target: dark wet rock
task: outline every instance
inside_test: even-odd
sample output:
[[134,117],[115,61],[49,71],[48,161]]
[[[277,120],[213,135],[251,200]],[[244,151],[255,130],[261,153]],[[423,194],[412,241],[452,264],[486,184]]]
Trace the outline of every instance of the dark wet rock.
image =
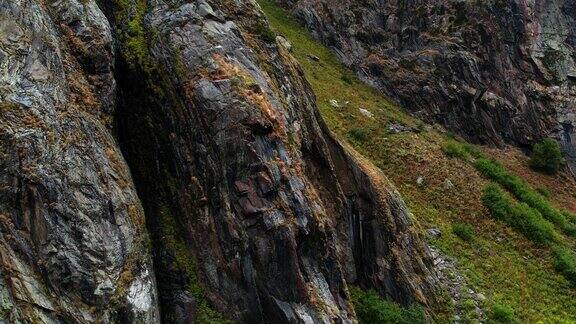
[[561,143],[574,167],[576,159],[576,81],[574,77],[576,70],[574,52],[576,44],[576,13],[574,0],[535,1],[488,1],[484,2],[443,0],[426,1],[290,0],[278,0],[295,14],[314,36],[333,49],[343,62],[354,69],[361,78],[395,98],[409,111],[432,122],[437,122],[475,142],[494,144],[511,143],[521,147],[528,147],[536,141],[546,137],[553,137]]

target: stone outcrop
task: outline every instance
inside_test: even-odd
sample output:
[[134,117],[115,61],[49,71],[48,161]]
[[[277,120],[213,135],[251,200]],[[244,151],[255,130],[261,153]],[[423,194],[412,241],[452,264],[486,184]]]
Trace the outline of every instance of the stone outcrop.
[[576,44],[576,2],[572,0],[532,1],[472,1],[438,0],[431,1],[279,0],[288,8],[312,31],[313,35],[335,50],[344,63],[353,68],[363,80],[395,98],[409,111],[432,122],[437,122],[473,141],[497,145],[508,143],[527,148],[536,141],[546,137],[553,137],[560,142],[573,166],[576,161],[576,70],[574,53]]
[[[181,319],[183,309],[192,309],[206,298],[233,320],[244,322],[353,321],[355,317],[346,288],[346,282],[376,289],[383,295],[406,304],[411,302],[434,303],[434,292],[428,267],[430,255],[411,229],[409,215],[398,194],[374,167],[366,165],[336,142],[319,117],[312,92],[297,64],[285,48],[279,48],[255,2],[225,2],[149,1],[143,21],[144,33],[155,36],[147,40],[148,53],[134,63],[134,50],[127,47],[118,72],[124,102],[117,116],[121,141],[141,192],[156,250],[158,281],[165,320]],[[182,247],[195,260],[196,272],[182,261]],[[177,245],[163,240],[168,234],[184,238]],[[197,280],[205,291],[201,294],[193,292]]]
[[115,103],[115,82],[113,74],[113,41],[111,27],[94,1],[62,0],[58,1],[2,0],[0,4],[0,317],[12,323],[21,322],[47,323],[54,322],[156,322],[159,318],[154,274],[144,222],[144,215],[127,166],[108,126],[113,119]]
[[435,278],[430,272],[431,254],[414,231],[404,202],[381,172],[335,140],[319,116],[313,93],[296,62],[272,34],[257,4],[253,1],[113,0],[0,0],[0,283],[0,317],[9,321],[56,322],[171,322],[188,323],[196,321],[279,322],[356,322],[347,287],[350,283],[377,290],[381,295],[403,304],[435,305]]

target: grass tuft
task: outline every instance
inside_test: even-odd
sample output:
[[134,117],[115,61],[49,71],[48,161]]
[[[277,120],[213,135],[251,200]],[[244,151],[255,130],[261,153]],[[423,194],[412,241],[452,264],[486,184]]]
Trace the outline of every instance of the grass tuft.
[[474,229],[471,225],[463,223],[454,223],[452,226],[452,232],[457,236],[463,240],[467,242],[469,242],[473,241],[475,234]]
[[518,322],[514,313],[514,310],[508,306],[502,304],[496,303],[492,306],[492,308],[490,314],[490,318],[493,322],[498,323],[513,323]]
[[383,299],[375,292],[373,290],[365,291],[357,287],[349,286],[349,288],[353,303],[358,317],[361,323],[399,323],[414,324],[426,322],[425,314],[421,306],[413,306],[408,308],[404,308],[392,302],[387,301]]
[[559,246],[553,249],[554,261],[555,269],[565,277],[571,284],[576,286],[576,258],[573,252],[568,248],[563,246]]

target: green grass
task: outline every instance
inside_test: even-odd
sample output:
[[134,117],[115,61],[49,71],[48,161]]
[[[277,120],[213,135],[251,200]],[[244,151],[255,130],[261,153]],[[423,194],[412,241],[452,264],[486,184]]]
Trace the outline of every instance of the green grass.
[[[460,269],[474,289],[487,295],[486,305],[500,304],[509,306],[520,322],[576,322],[576,292],[563,276],[554,271],[554,256],[549,248],[542,248],[502,222],[493,219],[482,204],[482,190],[489,181],[477,171],[469,160],[487,156],[475,146],[465,143],[460,143],[467,153],[465,160],[447,157],[443,148],[446,142],[446,135],[406,114],[386,97],[354,78],[354,73],[343,66],[329,50],[320,44],[286,12],[269,0],[259,0],[274,31],[291,42],[293,55],[299,62],[316,96],[321,115],[329,127],[340,140],[348,141],[351,146],[378,166],[396,185],[414,216],[415,226],[422,230],[432,227],[439,228],[444,234],[430,242],[442,251],[456,258]],[[470,224],[474,229],[474,241],[462,245],[462,239],[451,231],[454,223]],[[389,135],[386,125],[393,122],[420,129],[419,133],[407,132]],[[362,140],[354,140],[349,133],[354,129],[364,129],[369,135]],[[350,103],[336,110],[328,103],[332,99]],[[357,111],[360,106],[374,113],[374,118],[366,118]],[[451,322],[453,314],[448,312],[439,315],[441,322]],[[426,179],[427,186],[418,186],[415,181],[419,175]],[[447,178],[454,184],[454,189],[446,190],[443,184]],[[309,59],[308,54],[321,58],[319,62]],[[351,76],[354,80],[342,79],[344,75]]]
[[474,230],[472,226],[468,224],[457,222],[459,223],[454,223],[452,226],[452,232],[457,236],[463,240],[469,242],[473,241],[475,235]]
[[568,248],[564,246],[559,246],[554,249],[554,256],[555,258],[554,265],[557,271],[561,273],[568,280],[574,285],[576,286],[576,257],[573,251]]
[[560,211],[553,207],[547,199],[535,190],[530,187],[525,181],[516,176],[511,174],[501,165],[496,161],[485,158],[476,159],[475,165],[478,170],[510,191],[516,198],[537,210],[548,220],[554,223],[564,232],[572,236],[576,236],[576,225],[570,222],[562,211]]
[[448,140],[442,147],[443,152],[449,157],[454,158],[467,159],[469,158],[469,154],[465,147],[459,143],[453,140]]
[[513,323],[518,322],[514,313],[514,310],[508,306],[497,303],[493,305],[489,315],[490,320],[499,323]]
[[372,323],[417,324],[426,322],[424,311],[421,306],[413,306],[408,308],[404,308],[392,302],[387,301],[383,299],[375,292],[371,290],[366,291],[354,286],[349,286],[350,292],[356,313],[361,322],[367,324]]
[[538,244],[548,245],[558,240],[558,235],[555,231],[553,225],[544,219],[540,213],[524,203],[516,204],[509,198],[505,194],[497,185],[490,185],[484,190],[483,203],[489,209],[492,216],[498,220],[503,222],[514,228],[523,234],[529,239]]

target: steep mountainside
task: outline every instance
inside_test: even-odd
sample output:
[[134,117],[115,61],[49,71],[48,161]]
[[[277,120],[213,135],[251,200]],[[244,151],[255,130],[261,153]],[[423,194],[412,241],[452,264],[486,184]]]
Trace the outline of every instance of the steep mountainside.
[[352,322],[357,320],[346,284],[375,289],[381,296],[405,305],[416,302],[433,307],[438,301],[430,251],[415,232],[408,211],[398,193],[379,170],[336,141],[319,116],[314,96],[299,66],[284,47],[277,45],[257,4],[251,1],[119,0],[0,0],[0,270],[0,318],[10,322],[178,322]]
[[494,144],[511,143],[521,147],[528,147],[536,141],[546,137],[553,137],[560,141],[574,168],[576,159],[576,64],[576,2],[571,0],[535,1],[470,1],[440,0],[428,1],[280,0],[311,30],[313,35],[335,51],[343,62],[354,69],[362,79],[398,99],[405,108],[429,121],[437,122],[475,142]]
[[[436,312],[439,321],[479,322],[570,323],[576,321],[576,263],[574,227],[576,223],[576,182],[574,176],[565,172],[549,175],[536,172],[529,167],[527,155],[512,146],[502,149],[474,146],[459,139],[439,125],[428,125],[404,112],[402,108],[378,91],[355,78],[352,71],[343,66],[333,52],[314,39],[298,21],[271,0],[259,0],[275,32],[287,39],[278,38],[290,48],[293,55],[299,62],[316,95],[318,105],[323,118],[339,138],[346,141],[380,168],[396,185],[413,213],[417,229],[426,234],[434,252],[436,264],[442,273],[441,280],[450,287],[442,299],[448,301],[448,309]],[[486,203],[485,188],[498,188],[505,198],[498,204],[514,212],[493,214]],[[538,235],[541,227],[553,235],[554,244],[545,245],[532,241],[529,229]],[[356,309],[359,317],[369,323],[374,323],[374,314],[367,314],[361,302]],[[520,215],[514,223],[510,218],[514,214]]]

